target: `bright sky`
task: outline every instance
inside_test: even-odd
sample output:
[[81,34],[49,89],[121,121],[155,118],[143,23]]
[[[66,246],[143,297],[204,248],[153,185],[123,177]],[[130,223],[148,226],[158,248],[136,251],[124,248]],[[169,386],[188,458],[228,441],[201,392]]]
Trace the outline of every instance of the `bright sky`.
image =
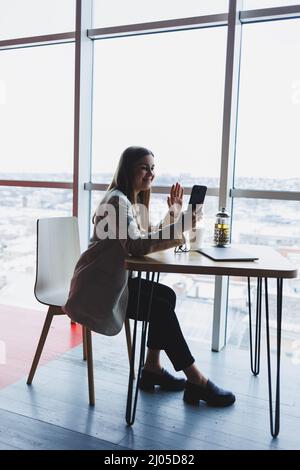
[[94,27],[98,27],[109,26],[119,24],[129,24],[166,19],[189,17],[209,14],[222,13],[227,11],[228,7],[228,0],[165,0],[109,0],[109,8],[107,0],[94,0]]
[[294,5],[297,4],[297,0],[243,0],[243,8],[246,9],[253,9],[266,8],[282,6]]
[[28,37],[38,35],[70,31],[75,31],[75,0],[0,0],[0,40],[18,37]]
[[[206,176],[218,176],[220,160],[226,32],[225,28],[208,29],[95,42],[94,117],[94,157],[93,168],[95,172],[112,172],[124,146],[135,144],[150,147],[158,157],[158,172],[176,174],[183,172]],[[248,25],[244,27],[237,151],[237,174],[243,176],[283,178],[299,176],[300,70],[300,20],[294,20]],[[4,51],[0,51],[0,138],[1,172],[70,172],[72,167],[73,147],[74,45],[69,44]],[[72,30],[74,15],[74,0],[0,0],[0,28],[2,38]],[[105,17],[108,25],[111,11],[117,11],[119,23],[165,18],[172,2],[172,16],[189,16],[209,12],[204,10],[196,12],[198,0],[185,2],[175,1],[158,1],[150,1],[133,0],[125,4],[139,4],[139,9],[113,9],[125,3],[117,0],[109,2],[112,8]],[[293,2],[262,0],[260,6],[276,6]],[[96,0],[95,17],[100,19],[104,2]],[[38,9],[32,24],[26,15],[35,4]],[[216,2],[210,12],[222,11],[227,1]],[[258,8],[257,0],[244,0],[246,8]],[[59,4],[61,14],[57,14]],[[134,10],[135,16],[129,17]]]

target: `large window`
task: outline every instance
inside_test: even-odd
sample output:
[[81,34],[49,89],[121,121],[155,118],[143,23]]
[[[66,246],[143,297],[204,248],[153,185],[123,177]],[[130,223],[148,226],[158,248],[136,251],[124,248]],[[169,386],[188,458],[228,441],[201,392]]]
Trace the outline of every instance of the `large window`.
[[[195,184],[206,184],[210,187],[218,187],[221,156],[221,141],[226,45],[226,27],[155,35],[103,40],[95,43],[94,99],[93,106],[93,146],[92,179],[94,183],[110,183],[122,150],[131,145],[142,145],[154,151],[156,171],[155,185],[170,187],[177,180],[188,188]],[[214,290],[214,277],[162,274],[160,280],[174,289],[177,295],[177,308],[186,336],[210,343],[211,336]],[[217,197],[206,197],[205,209],[206,242],[212,242],[214,216],[218,208]],[[151,217],[153,223],[158,223],[167,211],[167,194],[152,194]],[[101,195],[93,197],[92,205],[93,211]],[[185,197],[185,206],[189,200]]]
[[93,182],[109,182],[117,164],[121,152],[130,145],[141,145],[149,148],[153,151],[156,161],[157,185],[168,185],[178,178],[183,185],[191,186],[195,183],[201,184],[205,178],[210,178],[209,187],[218,185],[221,153],[221,139],[225,64],[226,28],[216,28],[155,35],[103,40],[95,42],[95,49],[93,151]]
[[20,37],[27,37],[64,32],[74,31],[75,27],[75,8],[76,0],[0,0],[0,39],[10,39]]
[[0,279],[0,304],[13,305],[27,307],[42,308],[40,304],[34,298],[33,289],[35,277],[36,237],[36,222],[38,218],[64,216],[70,216],[72,212],[72,191],[59,189],[6,187],[0,189],[0,262],[1,266]]
[[257,189],[289,190],[298,191],[300,186],[300,175],[297,171],[300,149],[299,131],[300,113],[300,62],[296,59],[300,54],[300,44],[299,40],[300,20],[293,20],[251,24],[243,26],[239,113],[235,186],[240,188]]
[[[278,21],[243,25],[239,102],[235,174],[235,187],[241,189],[284,191],[299,191],[300,176],[297,170],[300,147],[298,133],[300,110],[300,70],[299,61],[295,60],[300,51],[299,40],[298,41],[300,22],[297,18],[284,21]],[[250,244],[269,245],[291,260],[296,266],[300,266],[300,220],[298,216],[300,212],[300,202],[283,200],[239,198],[234,200],[233,209],[233,242]],[[229,293],[229,315],[228,342],[240,348],[247,348],[249,339],[247,288],[246,279],[231,279]],[[287,354],[291,354],[294,346],[294,341],[300,330],[300,324],[295,313],[300,300],[299,279],[284,281],[283,324],[283,348]],[[271,315],[271,335],[275,335],[276,301],[276,285],[272,280],[269,287]],[[256,284],[252,279],[254,307]],[[255,3],[250,1],[243,4]]]
[[0,179],[57,180],[72,180],[73,153],[74,85],[74,44],[64,44],[21,49],[0,51],[0,82],[1,86],[0,119],[0,148],[1,158]]
[[[91,181],[105,186],[111,180],[121,153],[129,145],[147,146],[155,154],[156,174],[155,183],[164,194],[152,193],[152,222],[159,222],[167,208],[166,192],[173,182],[180,181],[186,189],[195,184],[206,184],[210,191],[205,203],[206,244],[212,242],[214,217],[219,208],[218,187],[221,195],[230,193],[227,184],[232,175],[220,175],[223,136],[223,157],[235,123],[229,122],[230,112],[223,114],[224,101],[228,105],[231,90],[230,71],[234,74],[233,104],[239,97],[238,108],[234,189],[233,214],[233,242],[271,245],[298,265],[300,256],[299,203],[300,176],[298,171],[300,99],[299,33],[300,20],[296,18],[274,21],[259,21],[242,24],[241,72],[228,61],[225,77],[227,45],[230,58],[234,52],[233,35],[228,36],[227,15],[198,19],[193,27],[183,18],[228,13],[228,0],[201,1],[197,0],[93,0],[93,28],[117,27],[84,35],[84,52],[94,40],[93,64],[75,62],[75,37],[50,35],[75,31],[75,0],[0,0],[0,153],[1,157],[0,178],[0,287],[1,303],[37,306],[33,294],[37,218],[71,214],[74,194],[74,214],[79,206],[80,229],[84,233],[102,193],[92,191],[90,212],[87,197],[77,205],[77,194],[82,195],[84,182],[82,176],[91,168]],[[160,279],[176,290],[178,314],[187,337],[210,342],[214,296],[214,277],[164,274]],[[238,347],[245,347],[247,335],[247,304],[245,279],[236,278],[230,282],[228,342]],[[299,308],[299,279],[284,282],[284,347],[288,351],[300,330],[295,313]],[[155,24],[156,35],[141,26],[138,34],[128,26],[122,37],[122,26],[148,22],[156,22],[181,18],[181,31],[172,29],[175,24]],[[243,10],[293,5],[297,2],[278,0],[243,0]],[[260,190],[283,191],[293,191],[293,201],[264,199],[274,193],[259,193]],[[90,3],[83,0],[81,4],[84,22]],[[270,282],[271,304],[274,300],[274,285]],[[90,162],[88,139],[92,140],[92,157]],[[45,35],[37,40],[19,38]],[[52,42],[74,40],[73,44]],[[81,85],[74,94],[74,82]],[[254,188],[258,193],[243,192]],[[92,130],[88,125],[92,115]]]
[[114,26],[118,25],[138,23],[163,20],[175,18],[189,17],[219,13],[226,13],[228,9],[228,0],[211,0],[207,1],[191,0],[163,0],[94,0],[93,4],[94,10],[94,27]]
[[[287,257],[296,267],[300,268],[300,202],[290,201],[280,201],[256,199],[247,199],[241,198],[234,201],[233,241],[237,243],[270,246],[278,250],[282,255]],[[248,322],[247,283],[246,278],[233,278],[231,282],[229,293],[229,327],[228,340],[232,345],[242,348],[248,348],[249,330]],[[300,279],[288,279],[284,281],[283,321],[282,326],[283,348],[287,354],[292,354],[296,340],[299,336],[300,324],[298,312],[300,300]],[[273,280],[269,281],[271,333],[275,340],[276,330],[276,284]],[[253,308],[255,311],[255,304],[256,281],[252,278],[253,298]]]

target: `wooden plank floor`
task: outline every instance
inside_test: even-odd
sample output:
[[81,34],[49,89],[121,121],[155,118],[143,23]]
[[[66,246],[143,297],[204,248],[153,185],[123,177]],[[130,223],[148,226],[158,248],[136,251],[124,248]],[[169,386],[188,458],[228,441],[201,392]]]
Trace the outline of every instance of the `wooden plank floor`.
[[[92,409],[88,404],[86,365],[82,360],[81,345],[38,368],[32,387],[27,385],[24,378],[0,391],[0,449],[104,449],[108,450],[143,449],[225,450],[230,449],[300,449],[300,402],[298,394],[300,378],[299,365],[294,365],[284,356],[282,363],[281,412],[281,431],[278,439],[272,439],[269,430],[269,418],[266,359],[263,353],[260,377],[253,377],[249,370],[249,355],[247,351],[228,348],[219,353],[212,353],[208,344],[190,342],[192,351],[205,374],[218,384],[234,391],[237,397],[236,405],[223,409],[215,409],[200,405],[198,409],[183,403],[181,392],[171,393],[159,391],[152,393],[140,392],[135,425],[131,428],[126,426],[125,412],[128,376],[128,363],[125,339],[122,333],[115,338],[93,334],[96,399],[96,406]],[[164,358],[162,363],[171,371],[168,360]]]
[[[0,389],[10,384],[15,382],[26,374],[28,370],[28,365],[32,359],[45,319],[47,306],[40,306],[45,308],[45,312],[33,309],[4,305],[0,304],[0,317],[1,321],[0,342],[5,344],[6,356],[5,361],[1,356],[1,343],[0,346]],[[57,317],[53,320],[47,340],[47,345],[41,359],[41,365],[58,357],[63,353],[80,344],[82,340],[81,326],[78,324],[70,324],[70,320],[66,316],[62,315]]]

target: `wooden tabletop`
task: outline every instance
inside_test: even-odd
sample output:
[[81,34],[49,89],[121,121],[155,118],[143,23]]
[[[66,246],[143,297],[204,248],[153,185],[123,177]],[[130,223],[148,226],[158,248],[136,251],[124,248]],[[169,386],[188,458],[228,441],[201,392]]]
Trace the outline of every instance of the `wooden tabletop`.
[[234,245],[235,248],[242,249],[260,258],[254,261],[221,261],[216,262],[201,254],[193,251],[185,253],[179,253],[175,254],[173,249],[158,252],[142,257],[128,257],[125,261],[125,266],[127,270],[136,271],[173,273],[199,274],[223,275],[253,277],[284,278],[297,278],[297,267],[271,247],[252,245]]

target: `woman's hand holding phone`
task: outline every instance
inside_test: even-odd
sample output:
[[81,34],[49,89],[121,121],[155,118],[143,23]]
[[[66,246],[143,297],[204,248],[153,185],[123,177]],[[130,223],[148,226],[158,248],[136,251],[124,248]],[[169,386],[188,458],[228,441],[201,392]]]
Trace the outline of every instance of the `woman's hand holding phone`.
[[182,211],[179,218],[178,219],[175,224],[176,228],[176,233],[180,236],[183,232],[187,232],[193,230],[195,230],[197,224],[203,217],[203,204],[198,204],[192,211],[190,207],[187,211]]
[[201,221],[203,217],[203,204],[198,204],[193,208],[192,213],[192,229],[193,231],[196,227],[197,223]]
[[183,213],[186,215],[186,216],[184,220],[184,231],[196,230],[197,223],[201,221],[203,217],[203,204],[196,204],[198,205],[194,206],[192,210],[190,216],[190,210],[189,210]]
[[207,190],[207,187],[202,185],[194,185],[192,189],[190,198],[189,203],[189,208],[192,212],[192,225],[191,229],[193,232],[196,228],[197,222],[199,222],[203,217],[203,205],[205,198]]
[[195,230],[198,222],[203,218],[203,204],[207,187],[203,186],[194,186],[191,195],[188,208],[186,211],[182,211],[183,199],[183,187],[177,182],[174,186],[173,184],[170,191],[170,195],[167,200],[169,208],[170,215],[176,220],[176,224],[177,233],[181,233],[193,230]]

